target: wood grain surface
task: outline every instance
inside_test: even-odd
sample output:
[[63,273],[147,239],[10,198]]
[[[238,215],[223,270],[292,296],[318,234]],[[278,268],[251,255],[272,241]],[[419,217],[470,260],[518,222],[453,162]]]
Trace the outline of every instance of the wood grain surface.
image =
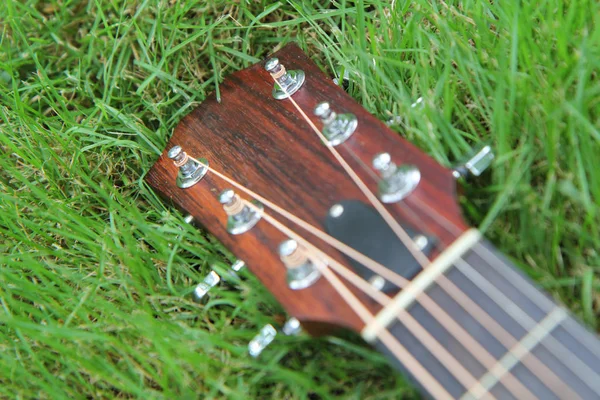
[[[226,216],[218,199],[219,192],[231,186],[210,172],[199,184],[187,189],[179,189],[175,183],[177,169],[165,154],[173,145],[180,145],[192,157],[208,159],[210,166],[315,226],[322,227],[327,211],[336,202],[345,199],[367,200],[289,100],[275,100],[271,95],[273,80],[260,63],[230,75],[220,87],[221,103],[212,94],[196,109],[184,118],[177,127],[166,149],[146,176],[149,184],[177,207],[193,215],[197,222],[213,234],[239,258],[245,261],[250,269],[275,296],[289,313],[298,318],[311,334],[329,333],[331,327],[344,327],[359,331],[365,325],[323,277],[310,288],[294,291],[287,287],[285,269],[277,254],[277,246],[286,238],[263,219],[250,231],[241,235],[230,235],[225,228]],[[350,139],[336,148],[373,192],[377,192],[377,184],[371,164],[373,156],[382,151],[389,151],[395,164],[413,164],[421,170],[422,178],[418,188],[403,202],[385,206],[402,223],[439,239],[440,248],[450,243],[466,229],[456,200],[454,179],[451,173],[367,112],[318,68],[297,46],[292,44],[274,54],[287,69],[302,69],[306,74],[306,82],[293,98],[320,129],[322,125],[312,111],[318,102],[329,101],[334,111],[354,113],[358,119],[358,129]],[[266,211],[341,262],[347,264],[345,257],[305,231],[267,209]],[[357,296],[373,313],[380,307],[355,290]],[[244,199],[246,195],[237,191]]]

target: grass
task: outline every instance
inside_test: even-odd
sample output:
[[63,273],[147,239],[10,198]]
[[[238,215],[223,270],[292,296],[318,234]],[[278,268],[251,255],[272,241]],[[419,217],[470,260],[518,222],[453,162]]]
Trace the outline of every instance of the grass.
[[[282,318],[282,309],[250,274],[220,286],[205,307],[190,302],[188,293],[212,265],[224,273],[232,256],[210,235],[183,224],[183,216],[163,204],[142,181],[179,120],[218,87],[227,74],[248,66],[283,44],[295,40],[327,73],[342,67],[352,75],[351,94],[369,111],[385,121],[398,114],[403,120],[392,127],[445,165],[466,155],[471,144],[491,141],[498,159],[484,179],[467,182],[462,201],[466,217],[513,260],[594,329],[598,328],[600,247],[600,81],[600,11],[597,1],[531,0],[490,2],[474,1],[395,1],[392,9],[386,1],[238,1],[82,0],[6,1],[0,8],[0,347],[0,397],[5,398],[225,398],[298,399],[313,398],[388,399],[413,396],[410,387],[390,369],[382,357],[362,345],[355,337],[314,339],[282,337],[256,361],[246,356],[246,343],[263,324]],[[421,95],[426,101],[422,110],[409,107]]]

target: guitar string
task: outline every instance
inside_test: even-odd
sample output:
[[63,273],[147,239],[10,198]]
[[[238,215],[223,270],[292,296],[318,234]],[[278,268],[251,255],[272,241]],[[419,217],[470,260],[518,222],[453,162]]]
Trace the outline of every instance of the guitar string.
[[[202,164],[201,162],[200,164]],[[387,272],[387,269],[386,270]]]
[[[380,304],[385,305],[389,304],[392,299],[388,296],[375,288],[368,282],[341,264],[298,234],[274,218],[263,211],[262,217],[287,236],[295,240],[313,253],[319,253],[321,258],[325,258],[332,269],[359,289],[366,293]],[[423,342],[421,338],[425,338],[429,344],[424,344],[432,354],[435,352],[444,354],[445,361],[441,363],[447,366],[452,355],[416,321],[408,311],[402,309],[397,316],[398,320],[408,328],[414,336]],[[469,349],[469,345],[465,344],[462,338],[466,338],[470,335],[452,319],[447,314],[445,319],[452,322],[449,326],[442,322],[444,319],[437,318],[446,330],[454,335],[457,340],[465,349]],[[472,350],[472,355],[483,365],[488,369],[497,364],[497,360],[486,351],[477,341],[475,346]],[[534,400],[535,396],[513,376],[510,383],[511,383],[523,398],[530,398]],[[476,384],[472,387],[477,387],[479,381],[467,371],[458,362],[458,367],[463,375],[468,375]],[[422,303],[425,309],[429,310],[430,304],[439,307],[430,297],[426,297]],[[260,208],[244,199],[245,204],[256,212],[261,212]],[[486,354],[490,357],[484,361],[477,355]],[[506,375],[510,372],[502,370],[501,374]],[[453,363],[457,363],[457,359],[453,359]],[[435,312],[430,312],[435,318]],[[455,330],[462,331],[456,334]],[[491,362],[490,366],[484,365]],[[522,395],[527,392],[527,397]],[[440,307],[438,311],[444,311]]]
[[[387,329],[383,329],[380,339],[384,345],[390,349],[398,359],[402,361],[406,368],[414,374],[420,374],[415,376],[418,381],[425,387],[428,387],[429,392],[437,399],[445,399],[451,397],[444,387],[430,374],[398,340],[389,333]],[[320,263],[315,263],[316,266],[324,277],[339,294],[355,313],[362,319],[365,324],[371,323],[375,320],[373,316],[362,303],[328,268],[324,268]]]
[[[450,374],[455,376],[467,390],[471,385],[479,385],[478,380],[465,370],[465,372],[469,375],[462,375],[456,376],[457,371],[464,369],[456,359],[455,359],[448,354],[448,357],[442,357],[441,363],[446,366]],[[186,154],[185,155],[186,157],[199,164],[207,168],[210,172],[215,174],[218,177],[229,183],[253,197],[262,202],[263,197],[256,194],[252,191],[239,183],[212,168],[200,161]],[[380,327],[387,333],[380,334],[384,331],[379,332],[379,338],[386,347],[393,346],[400,346],[397,348],[389,348],[396,355],[404,353],[401,343],[391,336],[384,327]],[[366,313],[359,307],[357,308],[356,302],[340,293],[346,302],[349,302],[349,304],[361,319],[366,320]],[[437,353],[447,353],[447,351],[436,342],[438,344],[434,351],[430,350],[431,354],[438,359],[441,357]],[[349,273],[344,275],[348,276],[352,272],[335,260],[331,259],[333,264],[340,270],[345,270]],[[310,248],[317,249],[313,245],[296,234],[291,234],[303,243],[309,244]],[[428,333],[421,327],[421,329],[415,337],[422,342],[420,335],[425,335]],[[414,358],[413,356],[407,358],[405,354],[401,359],[404,364],[404,362],[411,363]],[[279,207],[267,200],[264,204],[279,210]],[[431,348],[437,345],[428,341],[424,347]],[[251,203],[247,202],[245,204],[259,212],[259,209]],[[366,323],[378,323],[374,318],[369,318]],[[265,219],[269,219],[273,225],[274,219],[267,214]],[[340,288],[338,286],[331,285],[339,292]],[[381,296],[375,296],[376,300],[381,300]],[[414,365],[410,368],[415,369],[422,369],[422,367],[416,368]],[[426,382],[421,382],[425,388],[428,383]],[[357,299],[358,303],[363,308],[362,303]],[[420,328],[411,327],[413,331]],[[371,288],[373,287],[365,281],[364,282]],[[392,338],[395,342],[391,343],[390,338]],[[293,233],[289,231],[285,231],[288,233]],[[405,321],[404,323],[405,327],[407,324]],[[447,366],[453,363],[451,367]],[[278,225],[276,221],[274,225]],[[319,251],[324,254],[320,249]],[[364,256],[367,260],[370,260]],[[451,357],[453,361],[450,360]]]
[[[315,125],[287,91],[284,87],[280,87],[286,95],[287,93],[287,98],[301,115],[319,138],[325,145],[331,153],[337,160],[365,196],[382,217],[419,263],[423,269],[429,264],[429,260],[420,250],[407,233],[393,217],[374,194],[369,189],[366,185],[322,133]],[[270,74],[276,85],[277,81],[274,76]],[[477,340],[473,339],[474,343]]]
[[[511,353],[523,350],[521,342],[504,328],[476,303],[462,292],[452,281],[442,274],[438,279],[438,284],[449,294],[459,295],[453,298],[463,309],[472,316],[496,339]],[[526,355],[520,361],[531,371],[553,392],[560,397],[568,392],[568,399],[580,399],[579,395],[574,391],[533,353],[526,351]],[[418,201],[410,201],[409,197],[403,202],[397,202],[396,206],[411,214],[413,218],[423,223],[422,219],[411,210],[411,204],[420,208],[428,215],[440,223],[447,231],[457,235],[461,234],[462,230],[454,223],[447,219],[444,215],[433,209],[424,202]],[[380,179],[354,152],[350,147],[343,147],[363,169],[369,175],[375,180]],[[481,256],[477,246],[485,247],[478,242],[472,249]],[[458,257],[457,262],[465,262],[462,258]],[[574,372],[576,371],[573,367],[567,366]],[[531,329],[532,327],[527,328],[522,325],[525,329]],[[501,269],[496,268],[500,273]],[[515,302],[515,306],[519,307]]]
[[[560,397],[566,394],[567,390],[569,399],[581,398],[571,388],[536,356],[530,351],[526,351],[526,355],[521,360],[526,367],[536,374],[539,379],[552,391]],[[492,335],[496,330],[500,335],[494,335],[510,352],[521,351],[520,343],[513,335],[508,332],[475,303],[466,296],[462,299],[473,304],[466,305],[459,303],[461,307],[471,313],[475,309],[478,315],[478,319],[486,319],[486,324],[481,323]],[[600,375],[589,367],[574,353],[552,337],[546,338],[556,351],[565,355],[564,360],[560,358],[561,362],[575,374],[583,367],[590,376],[590,372],[600,378]],[[460,235],[461,231],[457,226],[436,210],[432,209],[423,202],[414,201],[410,203],[424,209],[425,213],[434,218],[438,217],[444,219],[446,230]],[[344,148],[360,166],[374,179],[379,179],[350,148]],[[438,284],[449,289],[460,290],[446,276],[440,275]],[[411,208],[408,200],[396,203],[398,207],[408,212],[417,219],[422,221]],[[473,248],[474,252],[486,259],[479,249],[483,249],[492,255],[499,261],[501,260],[479,242]],[[511,317],[527,330],[533,329],[539,323],[528,317],[529,322],[528,326],[511,315]],[[455,262],[460,263],[472,273],[476,273],[473,267],[460,258]],[[521,290],[519,291],[535,303],[529,291]],[[535,370],[543,370],[544,375],[548,375],[548,379],[543,379]],[[494,267],[494,269],[505,276],[503,268]],[[600,394],[600,390],[593,387],[587,382],[588,387]],[[547,308],[541,307],[537,304],[546,313],[552,312]],[[575,356],[578,360],[573,360],[566,352]],[[468,277],[468,273],[461,270],[462,274]],[[547,301],[556,309],[557,305]],[[545,343],[539,343],[545,347],[550,347]],[[589,378],[594,382],[600,382],[596,379]],[[501,302],[495,301],[498,305],[502,307]],[[491,284],[486,278],[480,277],[487,282]],[[521,307],[511,301],[519,309]],[[542,295],[536,297],[544,299]],[[445,285],[453,286],[447,288]],[[571,365],[574,363],[579,366]],[[600,384],[596,387],[600,388]]]
[[[541,342],[541,345],[547,348],[552,347],[553,352],[562,355],[557,359],[568,368],[576,376],[580,377],[580,380],[598,394],[600,394],[600,385],[599,374],[588,366],[582,359],[552,336],[547,336],[548,344]],[[457,266],[474,284],[488,288],[484,291],[498,304],[515,304],[510,298],[505,295],[478,272],[472,268],[469,264],[459,262]],[[512,310],[512,307],[506,307],[513,312],[513,319],[522,327],[527,330],[531,329],[538,324],[535,320],[522,310]],[[583,371],[588,377],[586,380],[581,377]],[[467,275],[462,269],[469,271]],[[556,310],[558,307],[554,305]]]
[[[209,171],[238,189],[257,200],[274,211],[300,226],[311,233],[346,255],[362,263],[368,268],[385,277],[400,288],[406,285],[409,281],[359,252],[321,231],[312,225],[292,214],[251,190],[199,160],[189,156],[190,159],[208,169]],[[439,321],[441,319],[436,317],[436,312],[435,308],[439,308],[443,313],[443,310],[424,291],[414,299],[419,302]],[[455,288],[464,298],[465,301],[472,301],[456,287]],[[448,322],[444,323],[440,322],[451,334],[452,328],[448,328]],[[449,323],[456,324],[453,318],[448,316]],[[479,343],[474,341],[476,348],[481,347]],[[374,295],[373,297],[377,299],[381,300],[380,296]],[[251,207],[256,207],[251,203],[246,203]],[[479,359],[483,366],[489,362],[483,362]],[[462,302],[457,301],[458,304],[464,307]],[[481,354],[485,354],[486,350],[482,349]],[[490,322],[495,323],[493,319],[489,317]],[[472,346],[464,346],[467,350]],[[367,283],[368,288],[373,287]],[[454,285],[448,279],[448,283]],[[365,287],[359,287],[362,291]],[[465,332],[467,337],[471,336]],[[484,326],[484,322],[479,322]],[[481,310],[486,316],[485,311]],[[498,360],[493,358],[494,362]],[[432,311],[431,307],[435,307]]]
[[[326,138],[322,135],[297,104],[290,96],[289,98],[297,109],[320,137],[323,142],[327,144],[328,147],[351,176],[353,179],[373,204],[380,212],[386,221],[404,243],[405,245],[422,266],[430,261],[419,250],[403,228],[398,224],[366,186],[338,153],[329,144]],[[472,338],[474,343],[479,343],[473,338]],[[409,238],[407,243],[405,238]],[[385,270],[385,267],[381,268]],[[485,365],[487,363],[481,363]]]
[[[484,259],[496,265],[492,266],[500,275],[504,276],[507,280],[513,282],[507,274],[512,273],[517,278],[514,282],[522,282],[530,287],[519,288],[519,292],[526,297],[546,313],[550,313],[557,305],[549,300],[539,292],[537,288],[530,284],[514,271],[503,267],[503,262],[497,254],[485,247],[482,243],[478,243],[472,248],[474,252]],[[457,225],[449,220],[435,209],[432,208],[424,202],[411,202],[409,198],[405,203],[396,203],[398,207],[410,210],[411,205],[422,210],[431,217],[438,218],[447,231],[456,234],[460,234],[461,230]],[[488,320],[486,324],[495,331],[501,332],[503,336],[510,337],[511,342],[517,340],[494,320],[490,318],[484,310],[480,309],[482,316]],[[572,334],[574,340],[585,346],[585,344],[581,337],[576,337],[576,333],[572,324],[561,324],[561,326]],[[568,365],[568,362],[573,362],[572,358],[567,355],[559,361],[568,368],[577,376],[579,367]],[[559,342],[554,340],[555,347],[559,347],[561,352],[565,351],[571,354],[577,358],[579,364],[583,363],[582,359]],[[535,362],[539,364],[540,367],[552,372],[549,368],[542,363],[534,354],[530,353],[524,360],[528,360],[532,356]],[[595,354],[597,358],[600,358],[600,347],[595,343],[596,347],[588,342],[588,347]],[[551,382],[558,387],[562,381],[555,374]],[[493,301],[498,305],[511,311],[513,307],[503,307],[507,302]],[[521,307],[509,298],[508,302],[520,309]],[[594,380],[599,382],[600,373],[593,371],[597,378]],[[549,345],[542,341],[541,345],[551,350]],[[481,277],[486,283],[491,284],[489,280],[483,276]],[[520,325],[525,329],[532,328],[522,323]],[[477,304],[473,302],[472,307],[480,308]],[[586,332],[585,328],[575,325]],[[596,393],[600,394],[600,389],[596,389]],[[472,301],[467,296],[465,300]],[[453,284],[449,279],[448,284]],[[470,269],[474,268],[467,264]],[[514,320],[518,319],[511,315]],[[492,328],[491,324],[497,325]],[[573,391],[572,395],[576,395]]]
[[[518,289],[520,293],[526,297],[544,312],[548,314],[558,306],[542,295],[534,286],[530,284],[514,271],[509,271],[503,267],[503,263],[499,256],[487,248],[482,243],[478,243],[471,249],[485,260],[489,261],[491,266],[509,282],[522,282],[529,287]],[[559,358],[559,362],[567,367],[574,375],[578,375],[581,368],[596,376],[585,384],[600,395],[600,373],[592,370],[580,357],[553,338],[549,336],[550,343],[543,342],[539,344],[549,350],[553,350],[565,356]],[[494,302],[508,313],[522,328],[529,330],[536,326],[536,321],[524,313],[529,323],[523,322],[523,318],[514,317],[517,312],[524,312],[518,304],[511,299],[504,296],[505,301],[494,298],[487,292],[485,292]],[[550,381],[552,385],[545,384],[557,394],[569,386],[550,369],[537,358],[533,353],[529,352],[527,356],[522,359],[523,363],[534,362],[540,368],[554,376]],[[482,318],[486,318],[486,325],[494,331],[501,333],[502,345],[509,346],[515,343],[516,339],[474,302],[471,307],[478,308]],[[413,206],[420,208],[430,216],[440,218],[445,221],[444,225],[448,231],[458,235],[461,231],[457,225],[448,220],[444,215],[422,202],[411,202]],[[483,281],[497,291],[498,290],[489,280],[476,272],[472,266],[460,259],[456,262],[462,262],[463,267],[472,274],[477,273]],[[571,325],[560,324],[564,329],[571,332],[574,340],[585,346],[581,338],[576,337]],[[398,207],[410,210],[410,205],[408,200],[405,204],[397,202]],[[588,341],[589,348],[600,358],[600,350],[591,346]],[[580,398],[572,390],[568,398]],[[598,383],[595,389],[590,386],[591,381]],[[513,281],[507,274],[511,273],[517,278]],[[444,275],[443,278],[447,283],[453,285]],[[509,303],[517,308],[505,307]],[[462,274],[473,281],[466,272]],[[473,301],[465,296],[465,300]],[[511,342],[505,343],[505,339]]]
[[[450,395],[437,379],[432,376],[396,338],[392,336],[385,327],[379,337],[382,343],[396,356],[424,387],[427,387],[432,396],[437,399],[443,399],[450,398]],[[357,315],[367,324],[374,322],[375,318],[366,308],[358,298],[327,268],[323,267],[321,263],[314,263],[321,273]],[[269,220],[273,227],[276,220],[262,210],[262,217]],[[246,205],[255,206],[251,203],[246,201]],[[261,210],[255,207],[256,212]]]
[[[511,269],[503,268],[503,263],[499,255],[488,249],[483,244],[479,243],[473,247],[474,252],[484,259],[488,260],[493,269],[508,281],[512,282],[519,292],[547,314],[558,306],[544,296],[532,285]],[[566,366],[575,375],[580,375],[580,368],[586,370],[588,374],[592,373],[595,377],[586,381],[586,385],[591,388],[590,382],[598,382],[596,388],[591,389],[600,395],[600,373],[594,371],[576,354],[554,338],[549,336],[550,344],[543,342],[539,343],[549,350],[553,350],[565,356],[559,358],[559,362]],[[477,273],[484,284],[490,285],[503,299],[499,300],[486,293],[495,303],[505,309],[520,326],[528,331],[537,323],[525,313],[525,317],[529,323],[523,322],[523,318],[514,317],[515,313],[519,313],[521,307],[510,298],[505,296],[486,278]],[[571,332],[573,339],[585,346],[581,337],[577,337],[571,324],[560,324],[565,330]],[[591,350],[600,359],[600,348],[592,345],[588,342],[587,348]],[[445,217],[427,205],[428,210],[423,210],[431,215],[436,215],[445,219]],[[460,232],[457,226],[446,219],[446,221],[451,228],[446,228],[450,231]],[[476,272],[471,265],[467,264],[463,268],[471,270],[472,274]],[[517,287],[518,282],[522,282],[529,287]],[[414,205],[423,208],[424,203],[414,203]],[[505,307],[506,303],[516,306],[516,310],[512,307]],[[511,273],[515,279],[510,278]],[[586,332],[585,328],[579,328]],[[474,281],[465,274],[471,281]]]

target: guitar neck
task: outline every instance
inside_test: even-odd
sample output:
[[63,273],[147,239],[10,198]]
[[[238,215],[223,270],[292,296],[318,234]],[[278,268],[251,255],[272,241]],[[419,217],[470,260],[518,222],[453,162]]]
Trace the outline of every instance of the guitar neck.
[[[425,290],[431,302],[415,301],[404,310],[428,332],[424,333],[409,330],[402,321],[402,316],[388,326],[388,330],[406,350],[412,358],[428,372],[428,376],[413,377],[406,364],[407,358],[400,360],[399,353],[378,340],[375,346],[392,360],[393,365],[411,377],[416,384],[437,399],[441,394],[455,398],[577,398],[588,399],[600,397],[600,383],[596,378],[600,373],[600,343],[597,338],[537,288],[505,258],[488,243],[480,240],[457,260]],[[429,335],[437,341],[443,349],[427,347],[424,343]]]

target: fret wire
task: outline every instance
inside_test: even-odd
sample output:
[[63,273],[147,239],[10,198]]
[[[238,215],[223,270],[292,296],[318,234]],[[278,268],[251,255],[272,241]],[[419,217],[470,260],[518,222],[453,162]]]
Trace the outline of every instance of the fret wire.
[[[549,335],[553,329],[567,317],[567,313],[562,309],[557,307],[541,321],[504,356],[497,363],[487,374],[480,378],[480,386],[475,386],[469,389],[467,393],[461,397],[464,399],[479,398],[482,394],[477,390],[482,386],[487,393],[498,383],[501,383],[502,377],[516,365],[520,362],[524,356],[528,355],[535,346],[543,341],[545,337]],[[491,372],[498,369],[496,373]]]
[[[558,395],[567,390],[571,399],[581,398],[566,383],[563,379],[556,375],[553,371],[540,361],[538,357],[531,353],[523,359],[523,364],[539,378],[551,390]],[[468,301],[469,305],[460,304],[462,308],[471,313],[475,310],[478,315],[477,319],[484,317],[489,322],[497,327],[492,330],[489,323],[483,325],[496,339],[501,341],[506,346],[507,339],[513,343],[518,340],[498,324],[494,320],[490,321],[490,315],[469,299],[466,295],[464,299]],[[458,235],[461,231],[452,221],[448,220],[445,216],[429,206],[424,202],[415,202],[411,204],[423,210],[427,214],[437,219],[447,231]],[[452,290],[456,289],[460,290],[449,280],[445,276],[441,275],[438,284],[443,288]],[[593,337],[589,335],[584,338],[589,343],[587,347],[595,353],[596,357],[600,359],[600,345],[596,342],[590,344],[589,339]],[[563,325],[566,330],[570,332],[576,341],[582,342],[582,335],[576,336],[571,325]],[[404,202],[396,205],[408,212],[412,212],[409,198]],[[547,300],[535,287],[531,286],[529,291],[523,290],[524,294],[534,290],[540,299]],[[550,383],[545,383],[543,378],[539,375],[539,371],[543,371],[545,376],[550,376]],[[498,259],[498,256],[480,244],[481,247]],[[481,254],[478,250],[478,246],[474,246],[473,250],[477,253]],[[499,271],[512,268],[507,268],[495,268]],[[511,271],[519,278],[522,278],[515,271]],[[576,326],[587,332],[578,323]],[[575,354],[570,350],[565,348],[566,351]],[[454,301],[458,301],[457,297],[453,297]],[[535,366],[530,366],[530,364],[535,364]],[[551,301],[547,302],[554,305]],[[471,307],[471,311],[467,310]]]
[[[519,341],[501,325],[487,312],[477,304],[469,297],[469,296],[465,296],[459,301],[457,297],[451,298],[464,310],[480,324],[489,333],[507,349],[513,346],[519,346]],[[523,360],[523,364],[543,383],[552,391],[559,396],[568,388],[570,399],[580,399],[579,395],[569,388],[565,382],[543,363],[534,354],[530,353]],[[440,280],[437,284],[448,293],[448,288],[459,291],[460,290],[447,276],[440,276]],[[466,306],[462,300],[464,300],[468,303]]]
[[[591,350],[596,358],[600,359],[600,342],[586,329],[582,326],[575,320],[575,319],[571,318],[567,320],[567,324],[563,324],[562,327],[572,336],[574,340],[585,346],[584,340],[587,343],[586,349]],[[576,332],[575,329],[579,329],[580,332]],[[590,340],[595,340],[594,342],[590,342]]]
[[[533,363],[538,367],[527,367],[534,373],[541,378],[535,371],[543,370],[546,375],[552,375],[551,383],[545,385],[559,395],[558,389],[563,390],[567,387],[571,393],[569,398],[579,398],[579,396],[569,388],[567,384],[550,369],[539,360],[533,353],[524,358],[524,366]],[[422,210],[428,215],[438,219],[442,226],[449,232],[459,234],[461,231],[454,223],[424,202],[414,202],[412,205]],[[600,345],[597,341],[590,345],[589,339],[593,336],[588,335],[583,338],[588,342],[588,347],[600,360]],[[538,299],[542,299],[553,306],[555,305],[546,298],[534,287],[530,286],[529,290],[521,290],[525,294],[530,294],[533,290]],[[480,254],[485,261],[486,258],[479,251],[480,246],[485,250],[500,261],[499,257],[484,246],[480,245],[473,248],[474,252]],[[570,332],[575,340],[583,344],[581,335],[576,336],[571,325],[564,325],[565,329]],[[504,332],[511,341],[516,339],[508,332],[496,324],[501,330],[495,329],[494,332],[488,328],[489,333]],[[403,203],[397,203],[397,206],[411,212],[410,202],[410,198]],[[499,264],[498,272],[509,270],[518,278],[523,278],[510,268]],[[446,277],[440,276],[441,280],[439,285],[449,284],[454,285]],[[482,311],[487,314],[475,304],[469,305],[478,311]],[[587,333],[579,324],[575,325]],[[560,387],[560,382],[564,383],[565,387]],[[573,354],[571,350],[565,348],[565,350]],[[472,303],[468,297],[464,298]],[[528,295],[529,300],[534,300]],[[498,339],[499,335],[493,335]],[[461,305],[464,309],[468,311],[462,304]],[[504,333],[500,337],[504,338]],[[503,344],[506,341],[502,340]]]
[[[528,330],[537,323],[519,307],[514,301],[507,297],[484,277],[463,260],[459,260],[455,265],[463,274],[477,286],[486,293],[489,298],[506,311],[511,313],[514,320],[526,330]],[[554,338],[550,336],[548,339],[552,347],[559,348],[562,353],[565,351],[576,357],[579,367],[575,368],[567,364],[569,364],[576,360],[568,354],[562,354],[560,358],[563,362],[576,376],[581,376],[580,372],[577,368],[584,368],[589,375],[599,375],[592,370],[575,355]],[[600,395],[600,389],[598,377],[592,377],[588,376],[587,379],[582,379],[591,389]],[[517,309],[510,307],[506,307],[507,303],[515,305]],[[591,386],[591,381],[595,381],[595,385]],[[543,347],[548,346],[542,342]],[[520,280],[524,278],[519,276]]]
[[[511,270],[507,271],[507,268],[502,268],[503,261],[498,255],[484,246],[480,245],[472,249],[476,252],[484,259],[484,255],[479,250],[484,250],[492,259],[490,263],[493,268],[507,279],[509,279],[506,274],[511,274],[514,279],[514,281],[521,285],[520,291],[533,302],[541,308],[548,306],[552,307],[555,304],[538,291],[515,271]],[[600,359],[600,347],[597,342],[594,347],[593,345],[586,346],[594,352],[596,356]],[[565,329],[572,331],[571,327],[565,325]],[[573,335],[574,339],[581,342],[578,338]],[[538,299],[544,306],[537,302]],[[521,286],[524,284],[528,285],[525,287]],[[535,292],[537,293],[530,293]]]

